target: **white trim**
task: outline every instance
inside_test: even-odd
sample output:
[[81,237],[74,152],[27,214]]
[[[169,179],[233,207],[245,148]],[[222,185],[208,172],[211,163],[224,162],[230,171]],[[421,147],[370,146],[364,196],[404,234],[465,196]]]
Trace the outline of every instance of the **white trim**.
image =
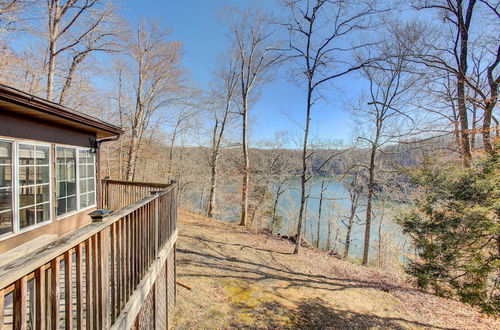
[[[57,167],[57,148],[62,148],[71,149],[75,150],[75,162],[76,170],[75,168],[76,198],[76,210],[57,216],[56,213],[56,221],[61,220],[70,216],[95,207],[97,206],[96,197],[96,158],[94,154],[93,163],[80,163],[80,151],[88,152],[91,148],[86,148],[75,146],[70,146],[59,144],[55,145],[56,158],[55,162]],[[80,179],[84,180],[93,179],[94,183],[94,190],[89,192],[81,193],[80,190]],[[92,205],[89,205],[81,209],[80,202],[80,195],[94,193],[94,200]],[[86,166],[93,165],[94,167],[94,172],[92,177],[80,178],[80,165]],[[71,195],[58,198],[56,196],[56,209],[57,207],[57,200],[63,198],[72,197],[75,195]],[[56,177],[56,184],[58,181]],[[58,182],[64,182],[63,180]]]

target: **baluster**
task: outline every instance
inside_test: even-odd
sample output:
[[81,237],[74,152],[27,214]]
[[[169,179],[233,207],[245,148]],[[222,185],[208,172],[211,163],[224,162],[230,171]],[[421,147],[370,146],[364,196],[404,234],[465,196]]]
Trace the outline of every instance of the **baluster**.
[[50,275],[51,291],[50,297],[51,321],[51,329],[59,329],[60,327],[59,309],[60,303],[60,281],[59,277],[60,269],[60,258],[58,257],[51,261],[50,266],[50,271],[51,277]]
[[46,291],[45,284],[45,268],[46,267],[42,266],[35,271],[35,314],[35,325],[36,329],[45,329],[45,320],[46,316],[45,309],[46,298],[45,295]]
[[27,317],[27,277],[25,276],[15,282],[14,297],[14,309],[13,313],[14,317],[14,329],[26,329]]
[[0,329],[3,329],[4,325],[4,299],[5,293],[4,289],[0,289]]
[[86,329],[91,329],[92,321],[92,308],[93,304],[92,295],[93,290],[92,289],[92,242],[90,238],[85,241],[85,272],[86,274],[85,279],[86,285],[85,289],[86,307]]
[[72,256],[71,249],[64,254],[65,276],[65,325],[67,329],[72,329],[73,325],[72,314],[72,282],[73,284],[72,275]]
[[82,248],[81,244],[77,244],[75,253],[76,259],[76,309],[77,317],[76,319],[77,323],[77,329],[83,329],[83,289],[82,258]]

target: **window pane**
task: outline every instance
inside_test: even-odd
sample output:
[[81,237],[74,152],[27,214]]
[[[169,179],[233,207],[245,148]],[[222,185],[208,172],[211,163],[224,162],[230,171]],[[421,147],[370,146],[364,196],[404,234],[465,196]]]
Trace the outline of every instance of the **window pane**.
[[56,181],[58,182],[57,189],[58,204],[57,205],[57,216],[62,215],[76,210],[76,158],[76,150],[71,148],[56,148],[56,152],[58,160],[58,170],[56,174]]
[[36,168],[37,174],[37,179],[36,184],[50,183],[49,182],[49,166],[39,166]]
[[95,172],[94,165],[89,165],[87,169],[87,177],[92,178],[95,176]]
[[49,190],[49,185],[46,185],[42,186],[37,186],[36,189],[37,189],[36,202],[37,204],[50,201],[49,200],[49,195],[50,197]]
[[86,178],[86,165],[79,165],[79,178]]
[[87,199],[88,198],[87,202],[88,202],[87,206],[94,205],[96,204],[95,197],[95,193],[93,192],[89,194],[88,195]]
[[0,187],[4,187],[11,186],[12,184],[12,166],[10,165],[0,165]]
[[30,187],[26,188],[20,188],[19,191],[19,203],[20,207],[24,207],[29,205],[33,205],[35,202],[35,187]]
[[4,189],[0,189],[0,212],[3,211],[10,210],[12,207],[12,196],[11,189],[9,188],[2,188]]
[[35,216],[36,212],[35,211],[35,207],[27,207],[29,208],[20,209],[19,212],[20,228],[24,228],[28,226],[36,224],[35,223]]
[[80,184],[80,193],[84,193],[88,192],[87,184],[87,180],[85,179],[81,179],[83,180],[79,180]]
[[13,230],[12,213],[13,212],[10,211],[6,212],[0,213],[0,235],[1,235],[12,232]]
[[35,154],[34,150],[34,146],[28,145],[21,145],[23,144],[19,145],[19,164],[21,165],[34,164],[34,158]]
[[94,184],[94,180],[92,177],[91,179],[87,179],[87,188],[89,192],[95,190]]
[[57,166],[57,170],[56,175],[57,181],[61,181],[66,180],[66,165],[64,164],[60,164],[58,165]]
[[57,200],[57,214],[58,216],[63,214],[66,213],[66,198],[62,198]]
[[34,174],[35,168],[32,166],[19,166],[19,181],[20,185],[30,185],[34,184]]
[[89,205],[88,202],[88,195],[86,194],[82,194],[84,195],[80,195],[80,208],[84,208],[88,206]]
[[35,155],[37,164],[49,164],[49,147],[41,146],[36,146],[36,153]]
[[67,179],[68,181],[72,181],[76,179],[76,167],[74,162],[71,162],[67,164]]
[[67,183],[64,181],[57,183],[57,192],[56,196],[57,198],[66,196],[66,189]]
[[67,207],[66,212],[71,212],[76,210],[77,209],[76,204],[76,196],[72,197],[68,197],[67,202]]
[[45,203],[47,204],[38,205],[36,206],[37,218],[36,217],[37,223],[45,222],[43,221],[48,221],[50,218],[50,207],[49,203]]
[[12,144],[9,142],[4,142],[0,141],[0,164],[11,164],[12,160],[12,153],[11,148],[12,150]]
[[67,196],[74,195],[76,195],[76,182],[74,181],[67,183]]
[[92,163],[93,155],[87,150],[80,150],[79,152],[80,162],[81,164],[85,164]]

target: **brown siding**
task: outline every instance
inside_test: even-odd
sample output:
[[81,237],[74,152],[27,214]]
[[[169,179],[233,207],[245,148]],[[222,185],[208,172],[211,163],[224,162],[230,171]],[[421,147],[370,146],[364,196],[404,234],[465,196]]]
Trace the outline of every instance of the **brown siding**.
[[29,139],[39,141],[85,147],[90,147],[90,138],[95,137],[95,133],[76,130],[72,128],[56,125],[40,119],[34,120],[10,113],[4,112],[0,107],[0,136],[7,137]]

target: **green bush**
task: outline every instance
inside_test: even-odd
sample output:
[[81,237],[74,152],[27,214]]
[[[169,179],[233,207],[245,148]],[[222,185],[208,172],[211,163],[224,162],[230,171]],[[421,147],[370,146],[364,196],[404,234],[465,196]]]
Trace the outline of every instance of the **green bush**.
[[478,158],[474,165],[466,169],[457,164],[441,164],[436,160],[427,159],[421,168],[409,172],[413,183],[423,188],[413,211],[398,216],[398,221],[402,225],[404,232],[411,236],[419,256],[411,261],[407,267],[407,272],[416,278],[417,284],[424,289],[432,288],[436,294],[449,297],[458,296],[461,301],[478,306],[484,311],[492,314],[500,312],[500,223],[500,166],[498,154],[484,155]]

